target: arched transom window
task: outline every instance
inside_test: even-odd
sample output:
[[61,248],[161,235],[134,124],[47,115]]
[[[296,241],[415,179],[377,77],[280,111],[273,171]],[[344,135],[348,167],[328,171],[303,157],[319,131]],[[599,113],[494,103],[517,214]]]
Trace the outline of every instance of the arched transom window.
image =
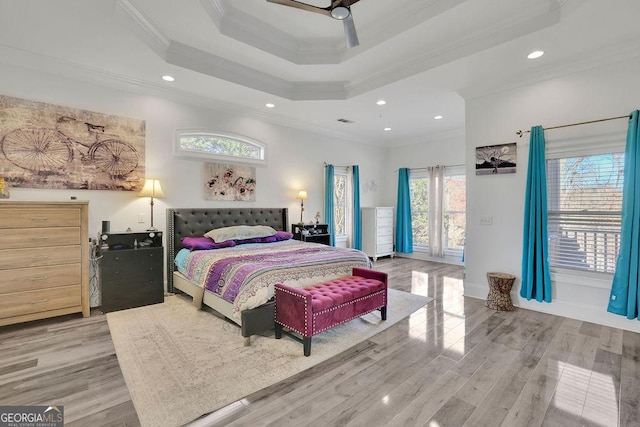
[[176,155],[190,157],[249,163],[258,163],[262,164],[266,163],[266,148],[265,144],[242,136],[230,134],[221,134],[210,132],[186,131],[179,131],[177,136],[176,151]]

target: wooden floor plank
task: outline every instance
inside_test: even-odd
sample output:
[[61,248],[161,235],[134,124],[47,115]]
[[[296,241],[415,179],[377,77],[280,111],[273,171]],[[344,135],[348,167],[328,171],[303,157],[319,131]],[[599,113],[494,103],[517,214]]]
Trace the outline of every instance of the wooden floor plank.
[[[484,301],[463,296],[464,267],[404,258],[382,258],[373,267],[388,273],[390,287],[435,298],[427,306],[381,333],[333,358],[195,421],[194,426],[238,426],[363,425],[408,426],[412,425],[535,426],[635,426],[640,418],[640,334],[517,308],[512,313],[487,309]],[[139,420],[119,368],[105,316],[95,310],[89,318],[71,315],[0,328],[0,404],[64,404],[68,426],[139,426]]]

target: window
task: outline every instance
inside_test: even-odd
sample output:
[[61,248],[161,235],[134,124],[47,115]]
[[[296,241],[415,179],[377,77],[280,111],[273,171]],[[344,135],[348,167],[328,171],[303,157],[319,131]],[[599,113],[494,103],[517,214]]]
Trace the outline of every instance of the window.
[[348,214],[349,210],[348,199],[348,175],[347,168],[335,167],[334,170],[334,217],[335,227],[334,231],[336,238],[346,238],[348,233]]
[[414,247],[419,248],[428,248],[429,244],[429,218],[428,199],[429,185],[428,178],[423,171],[412,172],[410,175],[410,190],[411,206],[412,228],[412,235]]
[[176,154],[190,157],[194,157],[208,158],[217,160],[242,162],[249,163],[265,163],[265,145],[247,138],[229,134],[219,134],[207,132],[193,132],[179,131],[177,139]]
[[624,153],[609,153],[585,156],[563,157],[547,160],[548,218],[549,258],[550,268],[566,268],[605,273],[614,273],[620,242],[624,157]]
[[429,225],[435,215],[442,215],[441,221],[443,225],[442,242],[443,254],[451,256],[461,256],[464,248],[466,217],[466,177],[464,167],[449,167],[444,169],[444,180],[442,212],[435,212],[429,205],[429,199],[430,179],[427,171],[421,170],[412,171],[410,175],[410,188],[413,244],[416,249],[428,252],[430,245]]
[[445,252],[459,252],[461,256],[465,241],[466,211],[466,176],[464,171],[458,171],[451,169],[445,169],[444,188],[443,215],[443,225],[444,229],[443,236],[443,247]]

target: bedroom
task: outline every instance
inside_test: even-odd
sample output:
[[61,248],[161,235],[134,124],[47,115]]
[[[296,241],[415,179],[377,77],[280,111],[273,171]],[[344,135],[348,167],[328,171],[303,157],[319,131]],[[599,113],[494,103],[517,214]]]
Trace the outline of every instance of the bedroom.
[[[9,30],[23,22],[13,11],[9,1],[2,1],[0,91],[3,95],[146,120],[146,175],[160,178],[167,198],[156,200],[154,221],[157,228],[164,228],[166,208],[205,205],[201,189],[201,161],[177,158],[172,154],[176,129],[206,129],[230,131],[265,142],[268,147],[268,166],[255,168],[259,185],[254,206],[281,206],[289,208],[292,219],[297,217],[300,206],[295,194],[304,188],[310,196],[305,202],[305,220],[309,221],[315,212],[323,210],[323,161],[338,165],[359,164],[363,181],[370,180],[378,185],[376,191],[362,192],[361,206],[395,206],[397,168],[466,164],[468,196],[465,293],[478,298],[486,298],[486,271],[506,271],[519,276],[523,197],[528,139],[517,139],[515,132],[539,124],[550,126],[622,115],[639,108],[640,86],[636,81],[640,71],[637,25],[628,24],[639,16],[637,2],[621,1],[619,8],[598,10],[591,2],[572,1],[562,2],[566,19],[582,19],[593,26],[594,15],[604,21],[597,28],[594,46],[583,46],[568,57],[553,57],[553,45],[576,43],[579,35],[554,32],[552,23],[548,32],[534,33],[489,50],[493,53],[518,55],[541,35],[549,58],[529,72],[515,76],[502,74],[499,67],[482,67],[477,53],[435,68],[426,77],[435,80],[473,68],[487,83],[485,87],[462,87],[452,102],[461,116],[459,126],[403,139],[390,132],[381,137],[383,144],[367,144],[331,124],[332,133],[322,133],[317,125],[310,130],[279,117],[270,118],[260,104],[245,112],[232,102],[208,99],[164,87],[160,81],[122,80],[117,70],[105,75],[96,71],[97,64],[73,67],[74,58],[55,60],[56,44],[37,49],[38,37],[17,42]],[[97,234],[102,220],[109,220],[114,231],[149,226],[149,201],[126,192],[50,190],[13,188],[10,200],[90,200],[90,236]],[[552,305],[519,301],[524,307],[639,332],[637,323],[606,313],[607,289],[600,283],[588,284],[568,278]],[[518,172],[512,176],[476,177],[470,160],[478,146],[516,141],[519,147]],[[575,127],[570,135],[549,132],[548,139],[589,137],[612,133],[623,135],[626,130],[618,124],[611,127]],[[493,226],[479,226],[477,219],[486,216],[493,217]],[[138,60],[157,64],[156,55],[148,52]],[[344,114],[348,120],[350,111],[334,110],[329,117],[331,121]],[[419,77],[407,77],[403,82],[421,84]],[[385,92],[400,90],[398,83],[387,86]],[[204,79],[191,73],[195,87]],[[70,40],[65,38],[57,48],[61,50]],[[242,208],[245,202],[235,202],[228,205]],[[144,224],[138,223],[138,213],[143,213]],[[377,100],[377,93],[371,92],[371,101]],[[103,14],[115,13],[105,7]],[[379,110],[371,109],[377,119]],[[134,38],[135,46],[143,44]],[[80,7],[77,1],[69,6]]]

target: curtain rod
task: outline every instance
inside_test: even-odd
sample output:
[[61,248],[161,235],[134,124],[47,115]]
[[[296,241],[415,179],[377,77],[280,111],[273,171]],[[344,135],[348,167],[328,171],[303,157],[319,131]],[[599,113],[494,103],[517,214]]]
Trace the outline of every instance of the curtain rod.
[[[455,165],[441,165],[431,166],[431,169],[432,168],[436,168],[442,166],[443,168],[460,167],[466,166],[466,164],[457,164]],[[410,171],[419,170],[426,170],[430,168],[430,167],[421,167],[419,168],[409,168]],[[397,169],[393,171],[395,172],[393,173],[398,172],[398,169]]]
[[[622,116],[601,119],[588,121],[569,124],[561,125],[545,128],[542,130],[548,130],[562,128],[575,126],[594,123],[620,119],[627,118],[627,119],[631,118],[631,115],[626,115]],[[520,137],[522,137],[524,133],[529,133],[531,130],[526,130],[524,131],[520,130],[515,133]]]
[[[335,167],[346,167],[344,168],[352,167],[352,165],[332,165]],[[324,167],[328,166],[329,164],[326,162],[324,162]]]

